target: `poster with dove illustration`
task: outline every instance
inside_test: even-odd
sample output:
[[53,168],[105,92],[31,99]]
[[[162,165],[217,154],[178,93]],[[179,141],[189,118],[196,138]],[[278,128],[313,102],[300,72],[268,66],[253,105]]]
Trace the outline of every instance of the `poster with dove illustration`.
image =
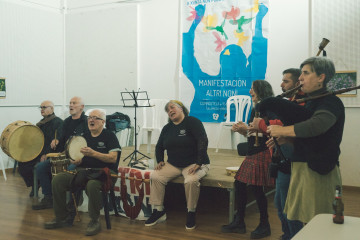
[[198,118],[204,122],[223,122],[226,117],[226,100],[233,95],[248,95],[253,80],[264,79],[267,67],[268,29],[268,18],[269,0],[244,0],[240,1],[230,0],[187,0],[182,2],[181,19],[182,44],[179,89],[179,99],[190,107],[190,115]]

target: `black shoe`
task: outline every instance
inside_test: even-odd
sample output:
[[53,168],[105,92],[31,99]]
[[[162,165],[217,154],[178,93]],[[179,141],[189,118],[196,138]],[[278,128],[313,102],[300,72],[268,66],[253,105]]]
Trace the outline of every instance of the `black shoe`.
[[152,226],[158,223],[162,222],[166,220],[166,213],[163,209],[163,211],[158,211],[155,209],[150,217],[145,222],[145,226]]
[[68,227],[72,226],[72,224],[69,220],[68,217],[63,220],[56,219],[56,218],[49,222],[47,222],[44,224],[44,228],[47,229],[54,229],[59,228]]
[[279,239],[280,240],[290,240],[290,237],[289,237],[284,234],[280,236]]
[[195,212],[187,212],[187,217],[186,226],[185,224],[186,229],[190,230],[195,228],[196,226],[195,216]]
[[101,225],[99,221],[100,220],[91,220],[88,225],[86,231],[85,235],[88,236],[92,236],[98,234],[101,230]]
[[267,223],[260,223],[256,229],[252,232],[250,238],[253,239],[258,239],[266,237],[271,235],[271,231],[269,222],[265,222]]
[[224,233],[238,233],[242,234],[246,233],[246,226],[244,221],[242,220],[240,220],[239,216],[235,215],[235,217],[233,221],[229,224],[228,225],[224,225],[221,227],[221,231]]
[[32,209],[34,210],[38,210],[45,209],[53,208],[53,200],[51,196],[44,196],[44,198],[38,203],[32,205]]

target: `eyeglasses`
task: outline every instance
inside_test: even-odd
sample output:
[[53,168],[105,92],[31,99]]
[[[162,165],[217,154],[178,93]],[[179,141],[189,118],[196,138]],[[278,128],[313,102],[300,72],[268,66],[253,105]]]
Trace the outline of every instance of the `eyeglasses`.
[[39,106],[39,109],[43,109],[44,110],[49,107],[52,107],[50,106]]
[[88,115],[87,120],[105,120],[96,116],[89,116]]

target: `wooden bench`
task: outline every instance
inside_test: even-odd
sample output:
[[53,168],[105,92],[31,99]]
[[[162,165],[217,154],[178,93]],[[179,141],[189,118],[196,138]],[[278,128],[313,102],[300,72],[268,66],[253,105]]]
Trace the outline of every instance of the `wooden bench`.
[[[229,195],[229,222],[232,222],[234,216],[235,200],[234,177],[226,175],[226,167],[239,167],[244,159],[244,157],[238,155],[236,150],[226,150],[222,149],[216,153],[214,149],[208,149],[208,153],[210,160],[210,169],[208,173],[201,181],[201,185],[203,186],[228,189]],[[134,147],[126,147],[122,149],[120,165],[128,165],[128,159],[124,164],[123,159],[125,158],[134,151]],[[154,149],[152,149],[151,153],[147,155],[145,145],[142,145],[139,151],[144,154],[154,159]],[[170,181],[174,183],[179,183],[183,184],[184,180],[182,176],[180,176]],[[138,158],[141,158],[141,155],[138,155]]]

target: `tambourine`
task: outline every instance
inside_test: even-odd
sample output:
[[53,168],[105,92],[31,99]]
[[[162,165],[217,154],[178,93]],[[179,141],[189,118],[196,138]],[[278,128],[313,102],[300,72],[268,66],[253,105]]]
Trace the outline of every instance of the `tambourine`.
[[81,136],[71,136],[66,143],[65,148],[65,153],[66,157],[74,161],[78,161],[82,159],[84,156],[85,155],[80,152],[81,148],[87,147],[87,143],[85,138]]

